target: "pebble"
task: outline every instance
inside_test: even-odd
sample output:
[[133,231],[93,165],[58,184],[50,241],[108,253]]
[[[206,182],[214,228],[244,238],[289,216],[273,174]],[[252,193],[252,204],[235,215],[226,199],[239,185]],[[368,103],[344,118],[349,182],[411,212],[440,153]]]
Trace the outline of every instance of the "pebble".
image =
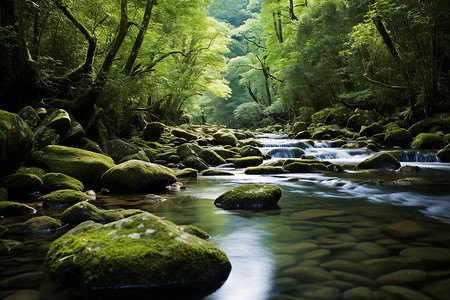
[[410,269],[423,270],[424,266],[422,260],[417,257],[411,257],[393,256],[384,258],[372,259],[361,262],[361,267],[369,278],[377,278],[382,275],[405,269]]
[[432,283],[428,285],[423,288],[423,291],[431,295],[436,299],[441,300],[447,300],[449,299],[450,291],[450,278],[448,278],[443,280]]
[[313,259],[320,258],[326,256],[327,256],[331,253],[329,250],[323,249],[317,249],[319,250],[314,250],[307,253],[302,256],[302,259]]
[[338,289],[334,287],[323,286],[310,284],[306,284],[308,285],[303,285],[295,288],[294,295],[299,296],[303,299],[326,300],[337,300],[341,298],[341,295]]
[[304,220],[308,220],[312,219],[319,218],[334,216],[339,216],[344,215],[347,213],[346,212],[338,210],[315,209],[314,209],[309,209],[302,211],[292,214],[292,217],[296,219]]
[[445,264],[450,262],[450,249],[437,247],[414,247],[403,250],[400,253],[401,256],[410,257],[417,257],[421,259],[426,263],[439,264]]
[[356,262],[367,260],[370,258],[366,253],[359,251],[344,251],[346,252],[342,252],[334,256],[334,259],[342,260],[346,260]]
[[386,291],[395,295],[397,295],[401,296],[403,300],[432,300],[432,299],[422,293],[412,289],[400,286],[391,285],[387,285],[382,287],[382,290]]
[[328,261],[321,264],[320,267],[325,269],[328,270],[335,270],[352,273],[361,274],[361,268],[360,264],[345,260],[330,260],[332,261]]
[[416,283],[421,282],[425,280],[427,276],[426,272],[422,270],[406,269],[401,270],[381,276],[375,281],[381,285],[403,285],[411,283]]
[[295,267],[293,268],[286,269],[280,272],[280,276],[285,276],[292,277],[301,281],[302,282],[307,282],[312,283],[330,280],[332,280],[336,277],[322,268],[316,267]]
[[427,230],[415,222],[410,220],[406,220],[408,221],[403,221],[391,224],[383,228],[383,232],[394,237],[401,238],[411,238],[423,235],[427,233]]
[[385,292],[378,290],[374,290],[368,287],[357,287],[346,291],[343,295],[343,300],[364,300],[368,299],[373,300],[398,300],[398,297],[394,297],[391,295]]
[[336,277],[336,279],[344,281],[353,283],[358,285],[367,286],[374,286],[376,285],[375,281],[371,280],[371,279],[364,276],[359,275],[335,270],[333,270],[329,272]]
[[334,287],[340,290],[340,291],[344,291],[352,288],[355,287],[355,284],[348,282],[336,280],[328,280],[330,281],[325,281],[318,283],[318,285],[325,286]]
[[390,254],[390,251],[384,247],[376,243],[368,242],[362,242],[358,244],[357,244],[355,248],[355,249],[363,252],[372,257],[379,257],[386,256]]
[[320,247],[316,244],[307,242],[301,242],[285,248],[281,249],[280,248],[280,253],[294,253],[303,252],[305,253],[319,248]]

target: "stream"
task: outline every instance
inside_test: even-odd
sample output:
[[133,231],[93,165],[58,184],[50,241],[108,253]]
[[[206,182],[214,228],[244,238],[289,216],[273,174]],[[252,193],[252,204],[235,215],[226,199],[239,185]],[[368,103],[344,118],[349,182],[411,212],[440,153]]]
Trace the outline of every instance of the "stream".
[[[144,195],[98,194],[97,199],[103,209],[138,208],[179,224],[192,224],[211,234],[210,241],[226,253],[232,264],[232,271],[224,285],[210,295],[178,295],[172,291],[161,291],[158,295],[145,291],[135,291],[131,297],[128,291],[117,291],[94,294],[80,290],[68,283],[57,282],[48,276],[43,263],[49,244],[62,233],[24,235],[21,231],[21,224],[33,216],[9,218],[1,223],[11,230],[3,237],[24,242],[16,250],[0,254],[0,299],[53,299],[57,300],[84,299],[201,299],[209,300],[320,299],[445,299],[444,291],[449,291],[450,279],[450,164],[441,162],[431,153],[403,150],[401,165],[420,166],[418,173],[401,173],[390,171],[357,172],[353,171],[329,174],[314,173],[271,175],[245,175],[244,169],[230,170],[235,175],[191,178],[180,180],[187,189],[169,191],[161,196],[168,200],[155,203],[146,201]],[[295,157],[295,147],[302,148],[305,154],[339,164],[355,164],[374,154],[362,149],[343,149],[335,147],[329,142],[315,142],[313,146],[306,141],[297,141],[274,135],[258,136],[263,145],[262,151],[272,155],[272,160]],[[250,183],[266,183],[282,187],[283,194],[276,209],[257,211],[242,210],[228,211],[214,207],[213,201],[222,193],[236,186]],[[388,225],[406,221],[408,232],[416,228],[418,232],[405,237],[397,236],[383,229]],[[38,210],[37,215],[60,216],[64,208],[44,208],[38,203],[28,203]],[[425,184],[395,185],[380,182],[381,179],[390,182],[410,177],[421,178]],[[362,293],[362,298],[353,295],[357,292]]]

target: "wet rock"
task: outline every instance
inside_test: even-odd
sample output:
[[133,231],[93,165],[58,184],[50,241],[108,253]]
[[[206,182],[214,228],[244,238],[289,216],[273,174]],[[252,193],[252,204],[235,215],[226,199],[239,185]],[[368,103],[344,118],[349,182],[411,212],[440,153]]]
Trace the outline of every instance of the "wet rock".
[[[367,260],[370,258],[366,253],[359,251],[344,251],[346,252],[341,252],[339,253],[335,256],[333,257],[337,260],[346,260],[354,262],[360,262],[366,260]],[[353,244],[352,249],[357,244],[355,243],[344,243],[347,244]],[[346,248],[344,249],[348,249],[350,248]]]
[[174,129],[173,128],[172,133],[174,136],[182,138],[188,140],[186,141],[191,141],[199,139],[198,138],[196,134],[183,130],[179,129]]
[[193,155],[186,157],[182,162],[182,163],[185,167],[194,169],[198,171],[199,172],[203,171],[209,168],[208,164],[202,159],[199,157]]
[[79,191],[74,190],[70,189],[66,189],[64,190],[58,190],[38,198],[38,201],[42,201],[44,207],[63,207],[70,206],[79,202],[88,200],[89,199],[87,195]]
[[306,220],[325,217],[338,216],[345,215],[346,213],[347,212],[336,210],[316,209],[308,209],[306,210],[294,213],[292,215],[293,218],[302,220]]
[[50,172],[64,173],[81,181],[84,185],[89,187],[99,185],[102,175],[110,168],[114,166],[114,162],[110,157],[97,153],[80,149],[62,146],[55,146],[51,145],[44,148],[40,151],[34,153],[33,158],[36,162],[44,165],[48,168]]
[[430,133],[420,133],[420,134],[416,136],[411,145],[412,150],[413,149],[440,149],[444,147],[443,138],[440,136],[436,134]]
[[226,160],[226,162],[230,162],[234,164],[236,168],[244,168],[256,166],[261,165],[263,162],[263,158],[258,156],[248,156],[250,157],[236,158],[231,158]]
[[233,173],[218,169],[208,169],[201,172],[199,173],[203,176],[234,176],[234,174]]
[[156,142],[159,140],[163,133],[165,127],[163,123],[157,122],[152,122],[147,124],[143,132],[143,138],[148,141],[152,141]]
[[279,276],[285,276],[292,277],[302,282],[314,283],[324,281],[331,280],[335,279],[335,276],[323,269],[318,267],[295,267],[287,269],[280,272]]
[[240,153],[227,149],[212,149],[212,151],[213,151],[224,159],[233,158]]
[[391,224],[383,228],[383,232],[384,232],[392,236],[400,238],[410,238],[415,237],[426,234],[427,230],[415,222],[410,220],[406,220],[408,221],[403,221]]
[[394,272],[399,270],[406,269],[412,269],[423,270],[424,266],[422,261],[419,257],[413,256],[411,257],[395,256],[383,258],[372,259],[361,262],[361,267],[367,275],[372,278],[377,278],[382,275]]
[[360,169],[396,169],[400,168],[401,165],[399,161],[390,154],[385,152],[384,152],[377,154],[368,158],[357,164],[357,168]]
[[312,132],[312,138],[316,140],[317,139],[330,139],[327,136],[332,138],[341,136],[345,135],[345,132],[338,125],[334,124],[332,125],[326,125],[315,127]]
[[248,184],[244,185],[241,185],[227,191],[221,195],[215,200],[214,204],[218,207],[225,209],[235,209],[242,208],[246,209],[275,207],[280,198],[281,198],[282,192],[281,188],[273,185],[261,184]]
[[37,288],[45,279],[45,273],[41,272],[31,272],[29,273],[25,273],[11,277],[8,278],[1,281],[0,282],[0,289],[6,289],[4,288],[13,289],[18,289]]
[[[85,288],[155,287],[188,288],[209,288],[213,290],[220,286],[227,277],[231,269],[231,265],[225,254],[215,246],[201,239],[180,230],[172,223],[161,219],[149,213],[143,213],[95,228],[88,228],[74,235],[66,234],[52,243],[46,258],[46,264],[53,275],[60,278],[69,278],[74,282]],[[65,259],[76,255],[76,259]],[[109,262],[105,265],[105,258]]]
[[374,113],[372,111],[364,110],[360,110],[355,114],[350,117],[349,118],[347,122],[347,127],[359,132],[362,126],[367,126],[375,122],[376,117]]
[[355,284],[348,282],[336,280],[328,280],[330,281],[325,281],[318,283],[318,285],[332,287],[334,287],[341,291],[344,291],[355,287]]
[[312,137],[311,133],[309,131],[305,130],[300,132],[294,136],[294,139],[311,139]]
[[357,285],[368,286],[374,286],[376,285],[375,281],[368,278],[364,276],[352,273],[335,270],[331,270],[330,272],[336,279],[348,282],[351,282]]
[[383,285],[402,285],[421,282],[425,280],[427,276],[426,272],[422,270],[406,269],[401,270],[381,276],[376,280],[378,284]]
[[308,127],[306,123],[301,121],[299,121],[294,123],[291,129],[291,135],[295,136],[297,134],[302,131],[305,131],[307,128]]
[[22,164],[27,158],[32,148],[34,135],[26,122],[21,119],[18,115],[1,110],[0,111],[0,177],[7,174],[11,174],[17,171]]
[[0,201],[0,216],[7,216],[5,217],[14,216],[19,216],[31,214],[33,214],[37,211],[35,209],[29,206],[22,203],[15,202],[9,201]]
[[177,147],[177,155],[182,159],[184,159],[192,155],[196,156],[200,156],[204,149],[197,145],[198,144],[190,143],[186,143]]
[[192,177],[197,177],[198,171],[192,168],[185,168],[176,172],[176,176],[177,178]]
[[40,217],[35,217],[30,219],[24,223],[24,231],[30,233],[44,233],[49,232],[60,229],[62,225],[60,221],[51,217],[47,216],[38,216]]
[[313,250],[318,249],[319,247],[317,244],[308,242],[301,242],[287,247],[285,247],[282,249],[280,249],[281,252],[279,253],[292,253],[290,254],[299,253],[306,253]]
[[238,144],[239,143],[236,137],[231,133],[226,133],[220,132],[213,135],[213,136],[217,143],[217,144],[222,145],[229,145],[233,147],[236,147]]
[[100,209],[93,205],[88,202],[84,201],[73,205],[64,211],[61,217],[61,222],[75,226],[89,220],[99,223],[106,223],[116,221],[124,218],[124,215],[120,212],[112,210],[104,210]]
[[37,191],[41,189],[42,184],[42,180],[38,176],[31,174],[9,174],[1,181],[1,185],[7,189],[9,195],[26,195]]
[[400,252],[400,255],[405,257],[412,258],[419,258],[426,263],[437,264],[445,264],[450,263],[450,249],[437,247],[413,247],[404,250]]
[[43,185],[42,186],[42,192],[49,193],[57,190],[66,189],[72,189],[78,191],[83,191],[84,187],[81,181],[69,176],[62,173],[46,173],[42,178]]
[[69,129],[67,133],[62,137],[61,142],[62,143],[66,145],[78,145],[81,141],[81,140],[86,134],[83,128],[79,122],[73,121],[71,124]]
[[412,289],[400,286],[388,285],[382,287],[382,290],[390,293],[397,296],[402,297],[399,299],[406,300],[431,300],[431,298],[423,294],[422,293]]
[[119,162],[125,157],[129,155],[136,154],[140,154],[145,155],[145,153],[142,148],[139,147],[120,139],[113,139],[115,140],[110,140],[106,142],[106,145],[108,150],[108,154],[116,163]]
[[136,160],[131,160],[111,168],[102,175],[102,182],[103,186],[111,191],[124,192],[143,192],[143,193],[162,190],[167,186],[177,181],[176,176],[174,171],[166,167],[157,164]]
[[0,239],[0,253],[4,254],[5,253],[13,250],[22,245],[22,243],[18,241],[7,239]]
[[390,251],[384,247],[378,244],[370,242],[363,242],[356,245],[355,249],[363,252],[367,254],[372,257],[377,257],[386,256],[390,254]]
[[381,124],[379,123],[374,123],[367,126],[362,126],[360,132],[360,136],[372,137],[373,135],[378,134],[383,132],[383,128]]
[[449,163],[450,161],[450,148],[446,148],[439,151],[436,155],[439,159],[441,162],[445,163]]
[[97,153],[104,154],[104,153],[99,144],[86,138],[82,138],[80,142],[80,148],[85,150]]
[[263,154],[259,148],[253,146],[247,145],[245,146],[243,146],[240,150],[240,154],[242,157],[257,156],[263,156]]
[[408,127],[408,131],[410,131],[412,136],[414,137],[423,132],[429,132],[429,131],[434,125],[434,123],[432,119],[430,118],[426,118],[414,124],[409,128]]
[[386,292],[374,289],[367,287],[357,287],[346,291],[343,295],[343,300],[397,300],[401,300],[402,298],[397,297]]
[[281,167],[263,166],[259,166],[261,167],[252,167],[248,168],[245,170],[245,174],[251,174],[255,175],[264,174],[284,174],[289,172]]
[[199,157],[205,161],[205,162],[211,166],[217,166],[222,165],[226,163],[225,159],[224,159],[219,155],[215,152],[209,149],[202,149],[204,150],[200,153]]
[[400,128],[396,129],[390,130],[385,133],[385,137],[384,141],[386,145],[393,146],[404,146],[409,145],[409,144],[411,140],[411,133],[407,130],[403,128]]
[[428,294],[439,300],[447,300],[449,295],[450,295],[450,278],[446,278],[448,279],[441,280],[430,284],[425,287],[421,290]]
[[420,167],[416,166],[412,166],[406,165],[405,166],[401,166],[400,168],[396,170],[396,172],[401,173],[413,173],[418,172],[420,171]]

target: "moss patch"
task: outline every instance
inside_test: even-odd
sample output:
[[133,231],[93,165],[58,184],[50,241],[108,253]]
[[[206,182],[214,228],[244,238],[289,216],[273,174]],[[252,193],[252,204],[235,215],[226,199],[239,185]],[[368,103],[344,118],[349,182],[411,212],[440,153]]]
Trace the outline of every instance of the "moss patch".
[[80,192],[84,190],[84,186],[81,181],[69,176],[62,173],[48,173],[42,177],[43,185],[41,190],[45,193],[49,193],[57,190],[68,189],[72,189]]
[[227,191],[221,195],[215,200],[214,204],[218,207],[225,209],[249,209],[262,208],[275,207],[280,198],[281,198],[282,192],[281,188],[273,185],[261,184],[248,184],[239,186]]
[[396,169],[400,168],[401,164],[400,163],[395,157],[388,153],[384,152],[377,154],[368,158],[357,164],[357,168],[360,169]]
[[[120,212],[112,210],[103,210],[85,201],[74,204],[70,207],[64,211],[61,217],[61,222],[74,226],[79,224],[85,221],[90,220],[100,223],[106,223],[116,221],[124,218],[124,215]],[[133,214],[127,214],[127,216],[131,216]],[[136,212],[140,213],[141,211]]]
[[60,229],[62,225],[60,221],[51,217],[47,216],[38,216],[40,217],[35,217],[30,219],[24,223],[24,230],[25,232],[34,233],[44,233],[49,232]]
[[239,158],[230,159],[232,158],[225,160],[228,162],[230,162],[234,164],[236,168],[244,168],[261,165],[263,162],[263,158],[258,156],[251,156],[247,157]]
[[253,175],[262,174],[282,174],[287,173],[289,172],[281,167],[267,166],[261,166],[259,167],[252,167],[248,168],[245,170],[245,174],[255,174]]
[[2,181],[2,186],[6,188],[9,194],[22,195],[26,195],[38,191],[41,187],[43,183],[41,179],[35,175],[31,174],[10,174],[5,177]]
[[230,172],[225,171],[217,169],[209,169],[202,171],[200,174],[203,176],[234,176],[234,174]]
[[38,201],[42,201],[44,207],[61,207],[70,206],[74,204],[79,202],[89,200],[88,196],[81,192],[70,189],[66,189],[64,190],[58,190],[46,195],[39,197]]
[[3,216],[18,216],[30,214],[35,214],[36,210],[29,206],[22,203],[15,202],[9,201],[0,201],[0,215]]
[[442,137],[436,134],[430,133],[419,133],[421,134],[417,135],[411,145],[411,148],[416,149],[440,149],[444,147],[444,143]]

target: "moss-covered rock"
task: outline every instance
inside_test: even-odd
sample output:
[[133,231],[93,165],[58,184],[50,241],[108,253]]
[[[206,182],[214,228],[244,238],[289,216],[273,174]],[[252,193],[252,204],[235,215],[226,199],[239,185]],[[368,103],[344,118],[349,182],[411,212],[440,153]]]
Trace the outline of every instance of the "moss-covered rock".
[[350,118],[353,113],[353,111],[348,108],[342,106],[340,107],[334,107],[325,118],[325,124],[336,124],[341,127],[345,127],[349,118]]
[[177,171],[176,174],[177,178],[190,177],[197,177],[198,171],[196,169],[190,168],[184,168],[184,169]]
[[245,174],[259,175],[260,174],[282,174],[287,173],[289,172],[281,167],[269,166],[261,166],[259,167],[252,167],[248,168],[245,170]]
[[72,121],[69,114],[64,110],[62,109],[51,109],[53,110],[49,110],[47,114],[42,123],[43,124],[47,127],[55,130],[56,133],[60,135],[65,135],[68,131],[71,125]]
[[197,135],[191,132],[189,132],[185,130],[178,129],[174,129],[173,128],[172,133],[174,136],[182,138],[187,140],[188,141],[193,141],[198,139]]
[[327,117],[332,110],[332,108],[328,107],[327,107],[311,115],[311,119],[312,123],[325,123]]
[[256,147],[263,147],[263,145],[260,141],[252,139],[248,140],[242,141],[242,144],[245,145],[250,145]]
[[106,288],[147,287],[194,288],[217,288],[228,276],[231,269],[231,265],[225,254],[215,246],[199,238],[179,229],[172,223],[161,219],[149,213],[143,213],[95,228],[86,227],[73,234],[67,234],[53,242],[46,257],[46,263],[51,273],[57,277],[71,280],[82,287],[90,289]]
[[447,148],[439,151],[436,155],[440,160],[442,162],[449,163],[450,161],[450,149],[448,148]]
[[0,253],[2,253],[2,254],[7,252],[12,251],[22,245],[22,242],[17,241],[9,239],[0,239]]
[[237,155],[239,155],[239,153],[232,150],[226,149],[212,149],[212,150],[224,159],[233,158]]
[[444,143],[442,137],[436,134],[430,133],[421,133],[415,137],[411,145],[411,148],[416,149],[440,149],[444,147]]
[[286,149],[288,148],[280,147],[275,147],[266,152],[268,153],[267,154],[272,156],[273,157],[284,157],[299,158],[303,156],[305,154],[304,153],[303,149],[297,147]]
[[102,184],[111,191],[120,192],[149,192],[162,190],[167,186],[177,181],[176,176],[174,171],[166,167],[157,164],[136,160],[130,160],[114,167],[105,172],[102,178]]
[[411,134],[413,138],[414,137],[421,133],[426,132],[424,133],[429,132],[429,131],[434,125],[434,123],[432,119],[430,118],[426,118],[428,119],[424,119],[412,125],[408,130]]
[[201,158],[194,155],[193,155],[186,157],[182,162],[183,165],[188,168],[192,168],[200,172],[209,168],[208,164],[202,159]]
[[37,211],[35,209],[25,204],[16,202],[8,201],[0,201],[0,216],[19,216],[31,214],[33,214]]
[[139,160],[147,162],[150,162],[150,159],[145,155],[137,153],[138,154],[133,154],[126,156],[119,161],[119,165],[120,164],[127,161],[132,160]]
[[259,156],[263,157],[263,154],[259,148],[249,145],[245,145],[247,146],[243,146],[240,150],[240,154],[242,157]]
[[355,114],[350,117],[347,122],[347,127],[354,130],[354,131],[358,132],[361,130],[362,126],[368,126],[373,123],[376,122],[376,116],[374,112],[366,110],[357,110]]
[[168,163],[178,164],[181,160],[181,158],[177,155],[174,154],[170,155],[167,159]]
[[346,135],[345,134],[345,131],[340,128],[335,124],[331,125],[325,125],[316,127],[313,129],[312,136],[313,139],[328,139]]
[[143,132],[143,138],[148,141],[152,141],[157,142],[161,137],[164,131],[165,127],[166,126],[162,123],[158,122],[152,122],[147,124]]
[[35,175],[31,174],[9,174],[1,180],[1,185],[7,189],[10,195],[26,195],[37,191],[41,189],[42,184],[42,180]]
[[226,160],[227,162],[232,163],[234,164],[236,168],[244,168],[256,166],[261,165],[263,162],[263,158],[258,156],[248,156],[250,157],[236,158],[231,158]]
[[51,217],[47,216],[38,216],[40,217],[35,217],[30,219],[24,223],[24,231],[30,233],[45,233],[53,231],[60,229],[62,225],[60,221]]
[[107,223],[119,220],[124,218],[124,215],[120,212],[113,210],[103,210],[98,208],[92,204],[88,202],[84,201],[75,204],[66,209],[61,216],[61,222],[75,226],[81,223],[86,221],[91,220],[98,223]]
[[312,137],[311,133],[309,131],[305,130],[306,131],[302,131],[298,133],[298,134],[293,137],[295,139],[311,139]]
[[395,145],[402,146],[408,145],[411,141],[411,133],[407,130],[403,128],[399,128],[397,129],[391,130],[386,132],[385,135],[385,140],[384,138],[385,144],[386,144],[390,146],[397,146]]
[[97,153],[76,148],[61,146],[47,146],[40,151],[33,154],[33,159],[38,163],[45,165],[49,171],[66,174],[79,180],[87,187],[94,187],[100,184],[101,177],[107,170],[115,165],[113,161],[110,157]]
[[14,173],[22,164],[27,158],[32,148],[34,135],[27,123],[18,116],[19,115],[0,110],[0,177],[4,175]]
[[8,193],[7,189],[3,188],[0,188],[0,201],[4,201],[8,199]]
[[360,136],[372,137],[373,136],[376,134],[382,133],[383,131],[383,126],[379,123],[374,123],[367,126],[362,126],[360,132]]
[[65,145],[71,146],[72,145],[76,145],[80,144],[82,138],[84,138],[86,134],[83,127],[82,126],[79,122],[73,121],[72,122],[67,132],[61,139],[61,143]]
[[281,197],[283,191],[278,186],[263,184],[248,184],[239,186],[227,191],[221,195],[215,200],[214,204],[218,207],[225,209],[248,209],[276,207],[277,203]]
[[213,136],[216,141],[217,144],[222,145],[229,145],[233,147],[236,147],[238,144],[239,143],[237,139],[234,135],[233,133],[217,132],[219,133],[214,134]]
[[35,128],[42,122],[41,119],[34,109],[30,106],[26,106],[19,111],[18,114],[21,118],[23,120],[28,124],[30,128]]
[[446,134],[445,136],[444,134],[443,140],[445,145],[449,145],[450,143],[450,134]]
[[400,168],[401,164],[400,163],[395,157],[388,153],[384,152],[377,154],[370,157],[357,164],[357,168],[360,169],[396,169]]
[[312,163],[298,161],[291,163],[287,164],[285,163],[283,167],[284,169],[290,173],[305,173],[324,172],[331,171],[331,170],[328,165],[318,161],[313,163]]
[[202,171],[200,174],[203,176],[234,176],[234,174],[230,172],[218,169],[209,169]]
[[40,178],[42,179],[42,178],[46,173],[43,169],[35,167],[20,167],[16,172],[16,174],[31,174],[35,175]]
[[80,148],[85,150],[97,153],[104,154],[104,153],[100,146],[95,142],[86,138],[82,138],[80,141]]
[[200,156],[204,149],[197,145],[198,144],[190,143],[186,143],[177,147],[177,154],[181,159],[185,159],[187,157],[192,155],[199,156]]
[[205,149],[201,152],[200,157],[200,158],[204,160],[205,162],[211,166],[218,166],[226,163],[225,159],[224,159],[219,155],[215,152],[209,149]]
[[51,172],[44,175],[42,179],[43,184],[41,190],[45,193],[49,193],[57,190],[66,189],[70,189],[82,192],[84,190],[84,186],[82,182],[70,176],[66,175],[62,173],[55,173]]
[[181,225],[180,224],[179,229],[185,232],[195,236],[201,239],[205,240],[209,239],[210,235],[203,230],[198,228],[192,225]]
[[291,133],[290,134],[294,136],[298,134],[299,132],[304,131],[307,129],[307,124],[305,122],[299,121],[297,122],[295,122],[291,129]]
[[58,190],[38,198],[38,201],[42,201],[44,207],[67,207],[75,204],[79,202],[89,200],[89,197],[85,194],[79,191],[76,191],[72,189],[65,189],[63,190]]
[[108,150],[108,155],[117,163],[121,161],[124,157],[135,154],[140,154],[145,155],[145,153],[142,148],[136,146],[123,140],[119,139],[115,139],[107,141],[106,145]]

